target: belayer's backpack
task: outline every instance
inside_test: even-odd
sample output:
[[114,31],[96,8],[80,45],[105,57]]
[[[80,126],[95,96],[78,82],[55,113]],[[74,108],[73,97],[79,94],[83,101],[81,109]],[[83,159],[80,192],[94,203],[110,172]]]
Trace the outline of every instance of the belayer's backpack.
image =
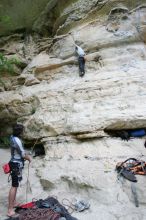
[[133,137],[142,137],[146,135],[146,131],[143,129],[136,129],[138,130],[129,131],[130,136]]

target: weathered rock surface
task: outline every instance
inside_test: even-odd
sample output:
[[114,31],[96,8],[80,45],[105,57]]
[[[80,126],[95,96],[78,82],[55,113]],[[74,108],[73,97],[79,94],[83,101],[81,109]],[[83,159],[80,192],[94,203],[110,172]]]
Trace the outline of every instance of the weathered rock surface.
[[29,1],[31,0],[21,1],[21,2],[18,0],[15,1],[11,0],[1,0],[0,5],[0,36],[9,34],[9,33],[21,30],[25,31],[26,30],[30,30],[33,24],[40,14],[44,9],[49,0],[43,0],[41,1],[37,0]]
[[[53,33],[59,34],[51,38],[43,38],[38,41],[38,36],[29,36],[28,42],[18,39],[11,48],[7,42],[3,44],[3,50],[9,54],[15,48],[19,48],[16,53],[29,64],[23,70],[22,74],[16,78],[13,86],[8,87],[10,91],[5,91],[1,87],[0,100],[0,122],[9,129],[9,123],[20,122],[25,125],[25,140],[40,140],[45,146],[46,155],[37,168],[37,173],[45,193],[50,193],[56,195],[61,199],[67,197],[71,199],[84,197],[89,199],[91,203],[91,209],[83,214],[75,214],[80,219],[98,219],[115,220],[120,219],[135,220],[139,219],[145,220],[146,216],[145,207],[145,176],[139,177],[136,185],[140,208],[135,208],[133,196],[131,192],[131,183],[127,181],[118,181],[116,172],[114,171],[116,163],[132,157],[145,159],[144,139],[135,139],[128,142],[122,142],[121,140],[108,137],[104,130],[134,129],[139,128],[146,128],[146,82],[145,78],[146,64],[146,49],[145,45],[146,35],[146,7],[141,0],[138,5],[129,1],[81,1],[69,1],[67,5],[64,1],[54,1],[54,5],[49,2],[46,10],[38,19],[33,27],[38,27],[38,31],[43,30],[46,34],[46,27],[50,27]],[[78,63],[74,51],[75,44],[79,45],[86,51],[86,73],[83,79],[79,77]],[[53,19],[50,12],[48,22],[45,23],[48,10],[56,10]],[[61,3],[65,4],[58,12]],[[27,53],[22,53],[23,47]]]
[[[58,188],[61,192],[65,188],[67,192],[72,194],[72,198],[77,197],[85,198],[92,202],[91,209],[90,211],[80,215],[80,219],[91,219],[92,214],[90,212],[95,212],[93,216],[96,219],[104,219],[102,215],[108,219],[124,219],[124,215],[128,215],[127,219],[133,220],[132,212],[134,211],[134,219],[145,219],[146,212],[145,211],[145,192],[143,192],[145,185],[145,176],[137,176],[138,182],[134,183],[136,188],[140,209],[135,207],[134,197],[131,190],[131,185],[132,183],[124,179],[118,179],[115,169],[116,162],[123,161],[128,158],[133,157],[140,158],[145,160],[145,150],[143,146],[144,140],[138,140],[134,139],[128,142],[124,142],[118,139],[105,138],[100,140],[87,141],[85,142],[76,141],[72,139],[68,140],[65,136],[57,140],[49,138],[43,141],[46,142],[45,147],[47,156],[45,158],[43,167],[39,167],[38,172],[42,185],[45,190],[56,191]],[[96,210],[94,206],[94,201],[96,204]]]
[[[145,45],[141,40],[144,36],[141,31],[141,38],[134,24],[134,20],[136,11],[134,10],[128,13],[128,9],[121,7],[110,12],[107,21],[109,26],[112,16],[118,13],[124,13],[126,17],[119,25],[119,29],[113,32],[107,30],[107,26],[103,25],[101,21],[96,20],[74,29],[72,33],[55,40],[55,42],[52,46],[49,54],[43,52],[34,58],[23,72],[22,76],[18,77],[18,83],[25,85],[15,90],[17,91],[11,91],[11,97],[8,92],[1,93],[2,105],[11,106],[14,110],[18,107],[16,103],[12,106],[12,98],[19,95],[26,96],[30,95],[39,99],[40,105],[31,118],[26,119],[27,127],[27,134],[32,133],[29,138],[39,136],[40,137],[67,134],[71,134],[75,135],[95,132],[99,133],[105,129],[116,129],[145,127],[146,120],[145,83],[146,56]],[[86,75],[82,79],[78,77],[78,72],[77,59],[74,55],[74,43],[80,43],[87,53],[86,58]],[[34,128],[35,136],[31,131],[32,125],[37,126],[39,125],[42,129],[42,135],[38,130],[38,134]],[[138,9],[143,17],[145,6]],[[21,111],[21,116],[26,116],[26,112]],[[34,72],[34,76],[29,76],[28,72]],[[5,96],[5,104],[2,102]],[[117,22],[120,22],[118,16]],[[24,123],[24,118],[21,119]]]

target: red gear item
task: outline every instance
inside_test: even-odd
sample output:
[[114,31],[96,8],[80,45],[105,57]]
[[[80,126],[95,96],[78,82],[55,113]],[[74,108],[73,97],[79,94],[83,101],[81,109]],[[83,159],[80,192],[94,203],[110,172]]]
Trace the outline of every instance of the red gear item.
[[5,174],[11,173],[10,172],[10,168],[9,163],[3,165],[3,170]]
[[33,208],[35,206],[35,202],[31,202],[18,206],[21,208],[27,209],[28,208]]

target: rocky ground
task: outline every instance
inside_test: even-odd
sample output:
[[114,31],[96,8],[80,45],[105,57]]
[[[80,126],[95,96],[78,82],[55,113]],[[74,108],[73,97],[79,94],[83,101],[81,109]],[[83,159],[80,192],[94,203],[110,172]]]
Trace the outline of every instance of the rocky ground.
[[[64,198],[72,202],[76,200],[84,200],[90,202],[90,209],[80,213],[74,211],[73,215],[81,220],[99,219],[102,220],[125,220],[123,219],[132,220],[145,220],[146,213],[145,208],[145,190],[146,192],[145,176],[137,176],[138,182],[136,183],[132,183],[122,178],[118,179],[115,169],[116,162],[123,161],[131,156],[139,159],[146,160],[146,151],[144,147],[144,139],[131,139],[128,143],[116,138],[106,138],[98,140],[90,141],[80,144],[76,143],[68,144],[58,144],[48,147],[49,151],[47,155],[44,159],[39,157],[33,160],[30,169],[30,177],[29,175],[30,185],[28,191],[27,201],[31,201],[33,197],[37,199],[41,198],[45,198],[49,195],[55,196],[62,204]],[[4,175],[1,169],[1,181],[0,192],[1,202],[0,206],[1,220],[4,220],[7,209],[7,197],[10,184],[7,183],[7,175]],[[28,168],[26,163],[24,175],[24,179],[18,193],[18,201],[24,203],[26,200],[26,181],[28,173]],[[6,161],[8,161],[9,155],[9,151],[1,148],[1,165]],[[139,206],[140,207],[135,206],[134,196],[131,190],[131,184],[135,184]],[[64,204],[70,204],[67,200]]]

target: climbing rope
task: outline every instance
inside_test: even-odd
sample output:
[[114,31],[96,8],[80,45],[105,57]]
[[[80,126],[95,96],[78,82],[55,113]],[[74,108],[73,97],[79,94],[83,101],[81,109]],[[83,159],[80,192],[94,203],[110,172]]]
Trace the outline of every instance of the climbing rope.
[[[31,189],[29,177],[30,175],[30,163],[28,163],[27,177],[26,186],[26,204],[28,201],[28,192],[33,190],[31,190]],[[31,153],[33,153],[33,151],[37,143],[39,138],[37,138],[33,146],[32,145]]]
[[34,151],[35,145],[36,145],[39,138],[37,138],[33,146],[32,145],[31,153],[33,153],[33,149]]
[[[75,210],[73,203],[69,201],[69,199],[64,198],[62,201],[62,205],[65,206],[65,207],[69,213],[70,214],[72,214]],[[70,211],[69,212],[69,210],[70,210]]]
[[137,0],[136,9],[137,13],[136,20],[136,27],[137,31],[139,34],[139,36],[143,42],[143,40],[141,34],[140,28],[141,20],[140,7],[139,3]]
[[28,194],[30,188],[31,190],[29,178],[30,168],[30,163],[28,163],[27,177],[26,186],[26,204],[28,201]]
[[146,48],[144,38],[143,40],[140,24],[141,26],[141,15],[139,2],[137,0],[137,5],[136,9],[137,13],[136,18],[136,25],[135,26],[137,31],[139,35],[139,37],[144,44],[144,47],[143,52],[146,57]]

